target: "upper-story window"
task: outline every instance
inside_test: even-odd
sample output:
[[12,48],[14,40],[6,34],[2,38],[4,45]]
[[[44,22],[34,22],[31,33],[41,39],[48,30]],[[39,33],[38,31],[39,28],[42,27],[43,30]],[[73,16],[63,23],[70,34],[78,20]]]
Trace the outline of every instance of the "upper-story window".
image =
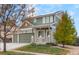
[[49,18],[50,20],[49,16],[46,16],[45,19],[45,23],[49,23]]
[[[51,22],[57,23],[59,21],[59,17],[61,16],[55,15],[54,16],[52,15],[48,16],[41,17],[35,18],[34,18],[32,22],[33,22],[34,25],[39,25],[47,23],[53,23]],[[57,16],[58,16],[58,17],[57,18]]]
[[37,24],[42,24],[42,17],[38,18],[36,18],[37,20]]
[[42,24],[42,17],[38,18],[36,18],[33,20],[33,24],[36,25]]
[[34,19],[34,23],[36,23],[36,19]]
[[45,22],[45,17],[43,17],[43,25]]
[[50,23],[54,21],[53,16],[50,16]]
[[42,20],[42,17],[38,18],[35,19],[39,20]]
[[57,16],[54,16],[54,22],[57,23],[58,23],[59,19]]

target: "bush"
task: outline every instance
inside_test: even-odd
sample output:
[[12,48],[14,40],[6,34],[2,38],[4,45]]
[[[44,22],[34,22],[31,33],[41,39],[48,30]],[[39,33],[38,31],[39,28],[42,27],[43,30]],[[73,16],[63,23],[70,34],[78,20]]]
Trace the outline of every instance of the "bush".
[[29,45],[33,46],[36,46],[36,43],[32,43]]
[[53,43],[52,43],[40,44],[33,43],[29,45],[32,46],[57,46],[57,44]]
[[53,43],[46,43],[46,45],[55,46],[57,46],[57,44]]

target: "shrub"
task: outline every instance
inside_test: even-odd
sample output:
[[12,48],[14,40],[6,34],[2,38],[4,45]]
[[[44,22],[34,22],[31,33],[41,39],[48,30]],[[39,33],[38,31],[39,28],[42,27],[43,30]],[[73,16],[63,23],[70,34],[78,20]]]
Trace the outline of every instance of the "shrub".
[[57,44],[53,43],[46,43],[46,45],[55,46],[57,46]]
[[33,46],[36,46],[36,43],[32,43],[29,45]]

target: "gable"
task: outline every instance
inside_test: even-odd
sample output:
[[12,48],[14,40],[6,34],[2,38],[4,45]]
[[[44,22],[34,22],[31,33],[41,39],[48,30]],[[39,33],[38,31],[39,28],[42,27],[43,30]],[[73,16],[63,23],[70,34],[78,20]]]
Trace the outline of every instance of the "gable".
[[19,27],[22,28],[26,28],[32,25],[30,24],[26,21],[23,21],[21,26]]

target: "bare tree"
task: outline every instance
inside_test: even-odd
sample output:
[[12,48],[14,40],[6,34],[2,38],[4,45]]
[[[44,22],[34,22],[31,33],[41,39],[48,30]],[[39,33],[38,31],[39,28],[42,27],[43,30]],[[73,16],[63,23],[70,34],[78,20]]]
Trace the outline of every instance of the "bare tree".
[[[7,36],[8,36],[10,32],[12,32],[16,31],[16,29],[18,25],[19,22],[25,18],[26,18],[26,17],[29,13],[28,14],[29,10],[28,12],[29,8],[28,10],[29,6],[28,8],[29,5],[21,4],[1,4],[0,7],[0,37],[3,42],[4,46],[3,49],[4,47],[3,51],[6,52],[6,44]],[[14,29],[13,30],[13,28],[14,28]]]

